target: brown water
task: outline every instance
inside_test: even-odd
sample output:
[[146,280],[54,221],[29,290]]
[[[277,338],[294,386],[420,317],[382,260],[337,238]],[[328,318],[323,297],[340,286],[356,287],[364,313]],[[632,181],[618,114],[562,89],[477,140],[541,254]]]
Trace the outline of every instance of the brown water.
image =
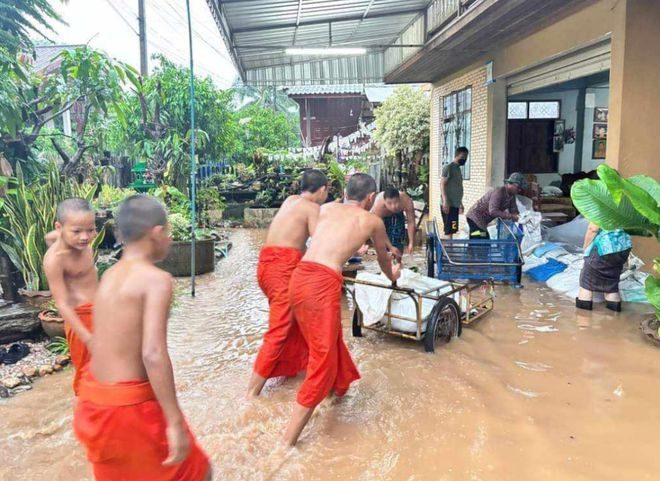
[[[262,399],[250,405],[243,400],[245,388],[267,319],[267,304],[255,282],[255,265],[263,232],[238,230],[231,235],[235,247],[228,259],[221,261],[215,274],[200,278],[196,300],[183,295],[171,319],[170,344],[181,401],[196,435],[213,460],[217,480],[354,480],[358,481],[541,480],[660,480],[660,406],[660,351],[642,341],[637,325],[647,308],[637,306],[622,315],[607,314],[603,309],[578,317],[569,300],[560,299],[547,289],[530,283],[524,290],[499,289],[496,311],[434,354],[425,354],[420,344],[370,332],[356,340],[345,330],[347,341],[363,377],[344,399],[322,403],[295,450],[281,449],[279,439],[288,421],[299,379],[269,384]],[[71,431],[71,374],[67,372],[38,381],[34,390],[0,403],[0,478],[38,481],[91,480],[91,471]],[[349,326],[349,312],[345,313],[345,327]]]

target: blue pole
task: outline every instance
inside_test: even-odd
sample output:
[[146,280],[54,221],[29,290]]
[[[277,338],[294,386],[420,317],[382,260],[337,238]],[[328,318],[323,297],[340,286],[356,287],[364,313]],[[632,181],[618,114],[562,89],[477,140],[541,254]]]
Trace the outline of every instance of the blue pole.
[[196,239],[195,233],[196,221],[196,171],[195,148],[196,137],[195,126],[195,96],[194,73],[193,48],[192,37],[192,27],[190,5],[190,1],[186,0],[188,27],[190,63],[190,110],[191,138],[190,142],[191,148],[191,208],[192,212],[191,219],[191,271],[192,275],[191,280],[191,295],[195,298],[196,263],[195,261]]

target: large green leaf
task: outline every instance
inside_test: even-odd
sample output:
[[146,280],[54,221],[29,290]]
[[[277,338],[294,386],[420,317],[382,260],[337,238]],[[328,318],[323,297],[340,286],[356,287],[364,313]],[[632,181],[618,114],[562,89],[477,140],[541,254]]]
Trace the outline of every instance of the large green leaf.
[[655,201],[660,210],[660,182],[649,176],[643,175],[638,175],[629,178],[628,180],[633,184],[645,190]]
[[[635,184],[626,179],[622,178],[618,172],[605,164],[601,164],[598,168],[598,174],[601,179],[606,185],[615,202],[619,204],[623,195],[627,197],[638,212],[657,226],[660,226],[660,210],[658,207],[658,203],[654,197],[642,187]],[[652,182],[647,181],[652,190],[656,190],[653,185]],[[653,182],[655,180],[648,178]]]
[[660,320],[660,279],[653,276],[648,276],[645,282],[645,293],[649,302],[655,307],[657,316]]
[[604,181],[585,179],[575,183],[572,188],[571,197],[578,211],[591,222],[606,230],[623,229],[627,230],[644,231],[648,235],[656,235],[659,228],[639,213],[624,195],[617,206]]

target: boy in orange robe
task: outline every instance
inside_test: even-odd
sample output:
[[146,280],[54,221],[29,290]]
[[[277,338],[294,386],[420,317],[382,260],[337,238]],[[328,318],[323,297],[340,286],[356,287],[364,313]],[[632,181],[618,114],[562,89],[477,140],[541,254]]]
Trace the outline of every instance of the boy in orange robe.
[[269,229],[265,244],[260,253],[257,274],[259,285],[269,301],[269,326],[256,360],[253,373],[248,386],[248,398],[253,398],[259,395],[268,378],[284,376],[292,377],[307,367],[308,353],[307,345],[292,315],[288,291],[289,282],[292,272],[302,258],[306,241],[314,232],[319,212],[319,206],[327,200],[327,178],[320,170],[310,169],[303,173],[301,183],[302,194],[288,197],[273,220]]
[[171,276],[153,265],[167,256],[171,242],[165,209],[155,198],[137,194],[124,201],[116,218],[116,227],[124,248],[121,260],[104,274],[95,297],[95,328],[92,340],[93,353],[91,362],[81,381],[78,400],[74,413],[74,429],[78,438],[85,447],[97,481],[202,481],[211,479],[210,465],[207,457],[197,444],[187,425],[177,400],[171,362],[167,350],[167,322],[172,295],[173,284]]
[[[293,447],[317,405],[333,390],[339,396],[344,395],[350,384],[361,377],[343,341],[340,309],[342,286],[342,266],[370,237],[373,241],[382,272],[393,282],[400,276],[400,264],[393,266],[387,251],[388,240],[383,220],[375,214],[369,212],[376,196],[376,183],[370,175],[358,173],[351,176],[346,189],[346,199],[343,204],[331,203],[322,206],[311,245],[301,261],[292,274],[289,289],[293,313],[309,348],[309,360],[305,379],[299,390],[293,415],[285,435],[285,442]],[[393,255],[400,257],[400,252],[394,248]]]
[[72,198],[63,201],[58,205],[55,230],[46,236],[46,241],[50,246],[44,257],[44,269],[50,289],[60,314],[65,322],[65,331],[72,363],[75,369],[73,384],[74,394],[78,394],[81,375],[88,365],[90,357],[88,346],[92,330],[92,302],[97,286],[97,275],[91,243],[96,238],[95,216],[92,206],[88,201],[78,198]]

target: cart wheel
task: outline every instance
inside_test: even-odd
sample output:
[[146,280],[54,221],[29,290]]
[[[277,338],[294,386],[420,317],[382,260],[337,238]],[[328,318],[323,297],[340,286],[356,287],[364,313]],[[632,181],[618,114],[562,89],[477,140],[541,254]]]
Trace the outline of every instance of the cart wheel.
[[362,330],[360,322],[358,308],[356,307],[354,311],[352,322],[352,333],[353,337],[362,337]]
[[427,237],[426,250],[427,272],[427,276],[431,278],[435,278],[435,250],[434,239],[430,236]]
[[461,335],[461,327],[460,310],[456,302],[450,298],[441,298],[435,305],[427,318],[427,327],[424,339],[425,352],[434,352],[436,343],[441,341],[448,342],[453,338]]

